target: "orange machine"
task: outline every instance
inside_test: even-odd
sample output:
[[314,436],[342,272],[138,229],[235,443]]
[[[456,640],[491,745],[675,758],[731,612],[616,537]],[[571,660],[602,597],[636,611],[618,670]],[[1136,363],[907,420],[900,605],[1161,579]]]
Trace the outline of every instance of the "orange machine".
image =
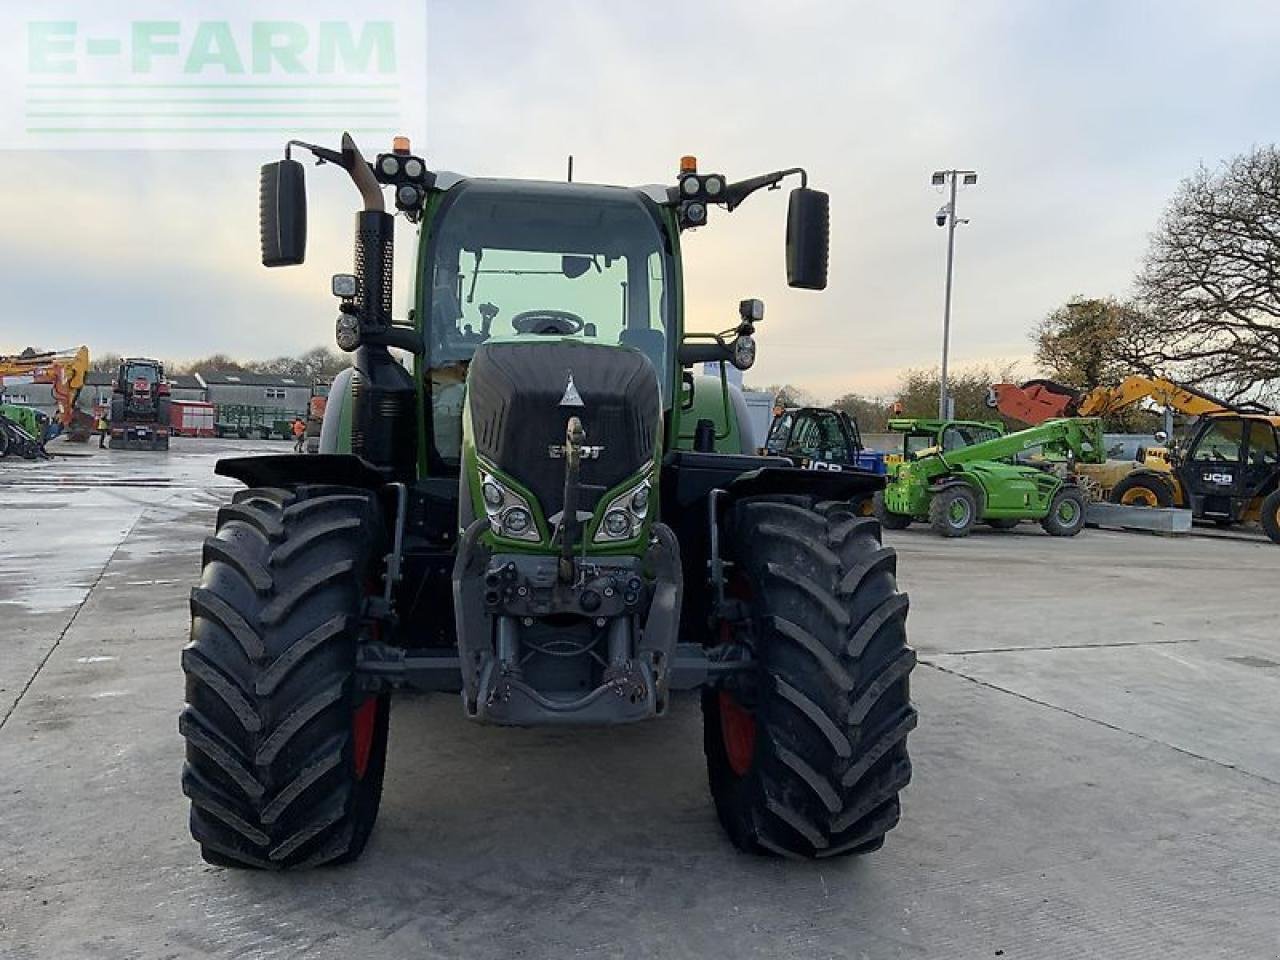
[[[51,384],[57,408],[54,420],[70,432],[77,419],[76,401],[85,383],[89,367],[89,353],[87,347],[81,346],[73,350],[8,356],[0,355],[0,388],[32,384]],[[89,433],[79,436],[73,431],[72,439],[85,440]]]

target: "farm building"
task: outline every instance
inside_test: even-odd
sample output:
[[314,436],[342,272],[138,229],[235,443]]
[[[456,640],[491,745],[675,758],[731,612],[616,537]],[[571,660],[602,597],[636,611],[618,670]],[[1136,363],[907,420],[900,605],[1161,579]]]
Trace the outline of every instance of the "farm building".
[[291,415],[306,416],[311,393],[311,382],[302,379],[247,371],[198,371],[194,377],[205,387],[205,396],[201,398],[217,406],[241,406],[283,411]]
[[196,376],[184,374],[182,375],[171,375],[167,377],[171,385],[171,395],[174,400],[191,401],[206,401],[206,391],[204,386]]

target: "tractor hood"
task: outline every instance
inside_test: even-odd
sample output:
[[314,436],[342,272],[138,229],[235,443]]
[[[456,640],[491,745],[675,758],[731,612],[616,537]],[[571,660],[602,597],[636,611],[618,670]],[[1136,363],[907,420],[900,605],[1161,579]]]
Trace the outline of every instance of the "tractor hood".
[[467,374],[467,415],[464,427],[478,457],[522,485],[537,499],[543,518],[562,510],[565,464],[557,449],[565,443],[567,422],[576,415],[585,430],[586,453],[581,461],[579,510],[594,510],[601,495],[639,472],[654,459],[660,443],[662,408],[657,376],[651,360],[635,349],[565,338],[530,336],[486,342],[476,350]]

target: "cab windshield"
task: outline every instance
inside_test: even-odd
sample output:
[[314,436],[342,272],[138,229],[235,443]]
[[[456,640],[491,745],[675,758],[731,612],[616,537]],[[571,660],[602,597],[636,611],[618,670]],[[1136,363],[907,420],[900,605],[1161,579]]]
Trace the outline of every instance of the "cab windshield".
[[549,183],[470,180],[449,190],[433,220],[424,265],[422,304],[432,400],[432,445],[445,466],[455,466],[460,452],[462,400],[466,366],[479,345],[492,338],[559,335],[636,348],[653,363],[664,397],[668,397],[674,283],[672,249],[655,204],[637,191],[621,188]]
[[144,380],[151,384],[155,384],[158,380],[158,376],[156,368],[152,365],[140,364],[132,364],[127,366],[124,379],[129,382],[135,382],[139,380]]
[[454,188],[445,199],[433,225],[427,265],[428,355],[432,369],[469,360],[478,345],[493,337],[536,336],[551,333],[634,347],[652,360],[660,381],[666,381],[668,351],[670,250],[654,204],[630,189],[470,180]]

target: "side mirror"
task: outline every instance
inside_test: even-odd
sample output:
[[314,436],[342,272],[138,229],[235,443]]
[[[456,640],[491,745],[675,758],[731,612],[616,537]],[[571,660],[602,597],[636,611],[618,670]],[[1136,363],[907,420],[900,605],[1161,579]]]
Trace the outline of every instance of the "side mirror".
[[303,263],[305,258],[307,220],[304,167],[299,161],[287,159],[263,165],[260,174],[260,223],[261,257],[264,266],[269,267],[296,265]]
[[827,286],[829,247],[829,194],[800,186],[790,192],[786,232],[786,260],[788,285],[797,288],[821,290]]

